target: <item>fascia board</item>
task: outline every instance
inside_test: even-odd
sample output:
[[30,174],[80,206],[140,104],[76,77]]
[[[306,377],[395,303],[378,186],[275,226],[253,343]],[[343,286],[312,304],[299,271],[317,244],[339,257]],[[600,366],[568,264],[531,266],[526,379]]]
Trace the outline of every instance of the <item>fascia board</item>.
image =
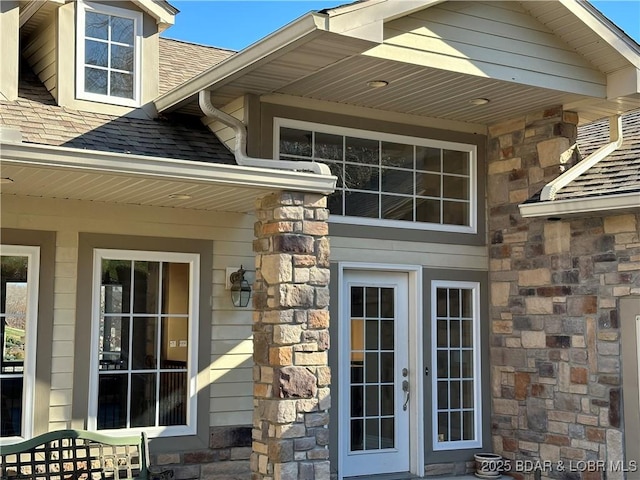
[[336,176],[321,175],[305,172],[299,172],[262,168],[198,162],[194,161],[121,154],[43,145],[12,143],[0,143],[0,149],[2,153],[2,164],[30,167],[39,166],[45,168],[63,169],[73,171],[112,174],[135,177],[178,180],[201,184],[249,187],[266,190],[283,190],[302,191],[312,193],[330,194],[335,190]]
[[274,55],[283,54],[299,42],[305,43],[326,29],[326,16],[314,13],[304,16],[280,29],[236,54],[226,59],[181,85],[157,98],[154,102],[159,113],[163,112],[205,89],[210,89],[221,82],[228,81],[231,77],[250,70],[269,60]]
[[157,23],[165,29],[167,28],[175,23],[175,16],[178,12],[178,10],[172,7],[166,2],[161,2],[157,3],[151,0],[132,0],[134,4],[156,19]]
[[581,21],[590,28],[608,44],[621,54],[633,65],[637,68],[640,68],[640,47],[636,42],[621,31],[605,17],[595,8],[585,1],[571,0],[559,0],[562,5],[566,8]]
[[524,218],[543,217],[552,217],[576,214],[583,214],[606,211],[629,209],[640,209],[640,192],[632,192],[630,193],[583,198],[550,201],[519,205],[520,213]]
[[378,1],[349,5],[328,11],[327,28],[332,32],[381,43],[384,38],[384,23],[443,2],[444,0],[404,0],[402,1]]

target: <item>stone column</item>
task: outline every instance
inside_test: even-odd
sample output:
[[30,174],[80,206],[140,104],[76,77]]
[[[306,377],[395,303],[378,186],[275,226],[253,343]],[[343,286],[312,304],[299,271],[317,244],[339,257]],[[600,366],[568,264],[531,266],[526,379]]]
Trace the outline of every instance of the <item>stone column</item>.
[[329,248],[326,197],[301,193],[282,192],[264,197],[256,201],[256,217],[254,249],[256,253],[256,275],[254,299],[254,413],[251,464],[253,480],[314,480],[329,479],[328,431],[330,399],[330,371],[328,365],[329,331]]

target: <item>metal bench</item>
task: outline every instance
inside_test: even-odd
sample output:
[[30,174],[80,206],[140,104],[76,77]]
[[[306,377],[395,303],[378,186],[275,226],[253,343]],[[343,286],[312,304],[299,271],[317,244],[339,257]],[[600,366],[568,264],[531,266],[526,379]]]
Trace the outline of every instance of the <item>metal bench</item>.
[[154,473],[150,471],[147,439],[145,434],[118,437],[81,430],[61,430],[43,434],[22,442],[0,447],[0,476],[2,480],[122,480],[128,479],[151,480],[155,478],[171,478],[174,472],[168,471]]

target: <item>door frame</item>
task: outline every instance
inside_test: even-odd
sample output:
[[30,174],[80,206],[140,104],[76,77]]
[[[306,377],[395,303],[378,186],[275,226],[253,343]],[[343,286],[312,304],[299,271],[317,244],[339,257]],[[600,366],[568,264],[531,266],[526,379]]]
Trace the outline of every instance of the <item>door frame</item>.
[[[411,387],[411,400],[409,404],[410,425],[409,440],[410,473],[420,477],[424,477],[424,405],[423,322],[422,265],[384,264],[348,262],[338,262],[338,269],[338,341],[338,379],[341,393],[338,397],[338,411],[341,416],[347,406],[344,386],[346,375],[342,368],[347,339],[349,335],[344,332],[348,325],[343,319],[348,303],[342,294],[345,276],[345,272],[351,271],[394,272],[408,274],[408,291],[409,379]],[[343,465],[345,454],[347,450],[346,437],[338,421],[338,471],[339,479],[343,478]]]

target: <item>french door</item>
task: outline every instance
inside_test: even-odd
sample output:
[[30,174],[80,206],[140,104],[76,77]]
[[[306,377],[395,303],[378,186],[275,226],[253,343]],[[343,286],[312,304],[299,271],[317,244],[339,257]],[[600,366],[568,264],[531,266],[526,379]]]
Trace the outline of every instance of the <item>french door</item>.
[[342,283],[341,342],[339,375],[340,379],[340,448],[342,477],[410,471],[410,411],[409,340],[408,328],[409,308],[409,282],[407,273],[345,270]]

